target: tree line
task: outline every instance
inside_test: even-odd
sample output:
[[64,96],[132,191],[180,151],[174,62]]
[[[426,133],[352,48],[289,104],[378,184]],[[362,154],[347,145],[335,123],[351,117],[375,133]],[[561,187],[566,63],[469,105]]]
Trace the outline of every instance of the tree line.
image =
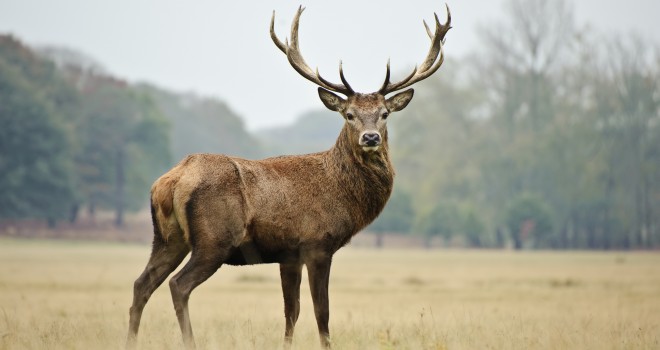
[[126,212],[144,208],[147,203],[150,184],[168,168],[184,154],[205,151],[223,151],[251,157],[258,152],[239,118],[223,103],[189,94],[176,94],[144,84],[130,84],[104,71],[99,64],[79,53],[67,49],[49,48],[38,50],[31,49],[12,36],[0,34],[0,189],[0,220],[45,220],[53,227],[58,221],[75,222],[81,210],[86,210],[93,219],[99,209],[114,212],[114,224],[122,227]]
[[[382,241],[382,233],[419,234],[429,246],[433,240],[473,247],[628,249],[660,247],[660,52],[657,45],[637,35],[601,34],[586,29],[575,21],[567,1],[510,0],[506,2],[506,20],[483,24],[475,53],[459,60],[448,58],[440,72],[420,84],[413,104],[389,122],[393,161],[397,170],[394,193],[381,216],[369,228]],[[0,37],[0,219],[43,219],[54,225],[59,220],[75,221],[79,211],[113,210],[116,224],[121,226],[125,212],[146,206],[150,182],[186,154],[196,152],[226,153],[251,158],[288,152],[318,151],[331,145],[341,124],[338,115],[313,111],[292,127],[261,131],[258,141],[224,102],[188,94],[178,94],[149,85],[128,83],[109,74],[81,54],[60,49],[33,51],[11,36]],[[313,135],[308,140],[295,138],[300,135]]]
[[420,93],[406,115],[394,121],[392,145],[400,194],[392,197],[393,205],[400,209],[390,216],[385,213],[372,229],[383,232],[405,221],[395,216],[407,210],[415,213],[402,230],[451,239],[460,239],[466,245],[478,247],[496,247],[509,244],[513,247],[615,249],[657,248],[660,244],[660,51],[657,46],[635,34],[624,35],[598,34],[576,24],[572,17],[572,8],[565,1],[511,0],[506,3],[507,20],[488,24],[481,28],[479,50],[465,60],[448,60],[438,75],[418,89]]

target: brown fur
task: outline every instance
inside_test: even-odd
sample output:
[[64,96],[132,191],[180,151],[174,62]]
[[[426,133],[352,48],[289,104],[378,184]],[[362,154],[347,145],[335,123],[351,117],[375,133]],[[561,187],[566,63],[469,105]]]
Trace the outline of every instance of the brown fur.
[[[428,77],[442,64],[441,48],[450,20],[442,27],[436,19],[436,34],[432,36],[432,46],[423,65],[402,81],[394,84],[389,82],[389,62],[383,87],[377,92],[366,94],[353,92],[339,67],[342,84],[333,84],[322,78],[308,67],[299,53],[297,35],[302,6],[294,19],[291,34],[291,44],[283,44],[274,34],[274,13],[271,22],[271,37],[299,74],[320,86],[319,96],[326,107],[341,114],[346,121],[334,147],[327,151],[314,154],[278,157],[255,161],[221,155],[199,154],[189,156],[157,180],[152,187],[151,198],[154,238],[152,254],[144,271],[135,282],[129,324],[127,347],[135,347],[142,311],[154,290],[168,277],[191,251],[190,260],[169,282],[173,303],[186,348],[195,346],[188,308],[188,300],[192,290],[211,276],[223,264],[240,265],[264,263],[279,263],[285,309],[285,346],[290,345],[300,309],[299,296],[302,266],[306,265],[318,329],[323,347],[330,348],[328,323],[329,319],[328,285],[332,255],[379,215],[391,194],[394,174],[389,155],[386,121],[390,113],[404,109],[413,97],[412,88],[386,99],[385,95],[400,90]],[[346,94],[345,99],[327,90]]]
[[[284,295],[287,345],[291,341],[299,310],[299,288],[303,264],[307,266],[322,344],[329,347],[327,286],[332,255],[350,241],[351,237],[373,221],[382,210],[392,190],[394,172],[389,159],[386,125],[380,114],[387,108],[383,96],[362,95],[342,102],[341,114],[354,113],[358,117],[346,122],[334,147],[327,151],[308,155],[284,156],[255,161],[215,154],[199,154],[188,156],[155,182],[151,191],[152,212],[154,224],[154,247],[149,264],[135,284],[134,301],[130,314],[129,346],[134,345],[143,308],[152,293],[192,249],[191,261],[169,282],[186,347],[194,347],[187,307],[187,298],[192,290],[215,272],[222,264],[241,265],[278,262],[281,266],[282,286]],[[358,143],[363,130],[375,130],[382,135],[383,140],[378,149],[366,151]]]
[[[221,155],[205,154],[191,155],[155,182],[152,188],[152,202],[157,214],[157,220],[163,240],[167,241],[171,235],[182,232],[184,241],[193,248],[193,242],[201,243],[213,238],[206,236],[229,235],[233,247],[239,247],[242,243],[249,242],[268,252],[283,252],[332,240],[332,248],[328,246],[328,252],[332,253],[349,241],[351,237],[375,219],[385,204],[392,190],[393,171],[386,151],[368,153],[349,147],[348,132],[345,127],[335,147],[328,151],[309,155],[276,157],[258,161],[253,161]],[[237,229],[230,232],[211,232],[193,227],[190,222],[195,216],[215,221],[218,216],[223,216],[229,221],[222,224]],[[185,211],[187,206],[192,206],[193,217]]]

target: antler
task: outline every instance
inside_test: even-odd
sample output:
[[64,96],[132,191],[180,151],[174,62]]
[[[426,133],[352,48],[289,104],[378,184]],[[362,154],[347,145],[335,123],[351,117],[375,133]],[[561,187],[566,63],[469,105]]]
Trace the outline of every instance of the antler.
[[355,93],[344,77],[341,60],[339,67],[340,78],[343,84],[332,83],[320,76],[317,68],[314,72],[307,64],[301,54],[298,43],[298,32],[300,16],[305,8],[300,6],[294,18],[291,29],[291,43],[286,40],[284,44],[279,40],[274,30],[275,11],[273,11],[270,27],[270,35],[276,46],[286,55],[288,60],[294,69],[305,78],[326,89],[341,93],[347,96],[352,95]]
[[446,5],[447,13],[447,20],[444,25],[440,24],[437,14],[434,14],[436,24],[435,33],[432,33],[425,21],[423,22],[427,32],[431,40],[431,46],[427,55],[421,66],[414,68],[412,73],[402,80],[396,83],[390,83],[390,63],[388,59],[385,81],[378,92],[383,95],[408,87],[428,77],[438,70],[444,60],[443,46],[446,34],[451,27],[451,14],[448,5]]

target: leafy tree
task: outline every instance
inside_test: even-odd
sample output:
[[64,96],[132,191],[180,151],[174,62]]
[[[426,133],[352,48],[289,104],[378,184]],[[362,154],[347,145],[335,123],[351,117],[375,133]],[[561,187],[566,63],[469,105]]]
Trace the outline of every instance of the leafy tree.
[[395,187],[393,192],[385,208],[379,216],[368,228],[368,230],[375,233],[377,238],[376,243],[376,247],[382,247],[383,243],[383,233],[409,233],[414,215],[411,198],[409,194]]
[[56,219],[65,218],[68,214],[68,207],[73,202],[75,194],[73,184],[71,152],[71,136],[57,98],[64,99],[70,91],[59,91],[57,85],[61,82],[54,73],[54,66],[37,58],[33,53],[11,37],[0,36],[0,125],[0,193],[0,219],[5,218],[20,219],[27,218],[46,219],[52,225]]
[[430,248],[432,238],[435,236],[440,236],[447,242],[460,228],[460,216],[458,208],[453,204],[446,202],[439,202],[434,206],[432,210],[419,216],[415,224],[415,232],[423,235],[425,239],[424,244],[426,248]]
[[471,142],[479,131],[478,112],[480,105],[480,91],[464,84],[465,68],[456,61],[447,59],[443,65],[443,74],[431,77],[420,84],[425,85],[415,97],[415,102],[399,115],[395,115],[387,122],[392,124],[390,134],[393,162],[397,171],[397,180],[405,188],[409,189],[416,200],[415,210],[419,212],[430,211],[439,198],[456,202],[461,202],[475,193],[478,170],[471,156],[475,150],[476,143]]
[[614,37],[603,48],[603,59],[596,72],[594,95],[597,102],[598,127],[601,133],[605,167],[602,175],[606,180],[604,193],[607,205],[603,207],[603,217],[624,224],[624,241],[619,243],[626,247],[651,247],[651,242],[660,238],[660,230],[658,224],[660,185],[660,157],[657,151],[660,117],[660,52],[656,46],[654,51],[638,36]]
[[469,208],[461,217],[461,231],[465,236],[469,245],[473,247],[482,247],[487,244],[487,240],[484,236],[486,230],[485,225],[478,215],[474,210],[475,209]]
[[76,137],[73,155],[76,167],[76,183],[79,193],[77,204],[73,207],[75,213],[81,205],[86,205],[93,218],[97,208],[110,209],[115,210],[115,224],[120,227],[123,223],[125,211],[141,209],[148,201],[148,189],[152,181],[164,171],[170,164],[168,124],[151,98],[146,94],[123,81],[107,74],[99,65],[83,55],[72,50],[53,48],[41,50],[41,52],[58,64],[59,71],[67,80],[68,84],[78,90],[80,98],[76,105],[78,117],[73,126]]
[[545,202],[539,198],[531,195],[523,194],[513,200],[511,204],[507,207],[506,223],[513,239],[515,249],[521,249],[525,241],[532,239],[540,246],[547,246],[547,242],[552,234],[553,227],[551,214],[549,208]]
[[178,160],[188,153],[202,152],[227,153],[249,157],[259,155],[261,151],[260,145],[247,133],[241,120],[222,102],[218,100],[198,97],[191,94],[177,94],[146,85],[132,86],[110,75],[94,60],[73,50],[52,47],[39,51],[55,62],[70,85],[77,88],[81,96],[76,112],[80,116],[73,127],[76,138],[74,155],[75,159],[77,187],[80,193],[77,208],[86,204],[92,214],[99,208],[112,209],[116,214],[115,223],[121,226],[125,210],[137,210],[147,203],[150,184],[172,164],[170,154],[174,153]]
[[86,84],[83,88],[84,95],[83,110],[84,119],[79,126],[82,147],[77,157],[82,190],[86,202],[93,213],[97,207],[113,208],[116,214],[115,224],[120,227],[123,223],[125,210],[136,210],[147,204],[149,184],[166,169],[170,162],[168,126],[167,122],[149,97],[134,90],[122,82],[107,76],[89,75],[86,80]]

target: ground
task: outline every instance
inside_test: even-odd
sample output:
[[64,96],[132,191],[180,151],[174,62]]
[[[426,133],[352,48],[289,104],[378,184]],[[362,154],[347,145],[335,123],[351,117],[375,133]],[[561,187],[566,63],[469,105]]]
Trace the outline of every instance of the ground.
[[[535,252],[391,249],[381,250],[346,247],[335,256],[330,284],[331,338],[336,349],[660,349],[660,254],[647,252]],[[127,327],[133,280],[141,273],[149,253],[148,245],[116,243],[3,239],[0,243],[0,349],[117,349],[123,346]],[[198,345],[200,349],[281,349],[284,325],[282,300],[277,265],[246,267],[223,267],[209,280],[192,293],[190,304],[192,323]],[[166,283],[156,292],[145,310],[139,336],[139,347],[145,349],[179,349],[183,345]],[[301,293],[302,310],[294,340],[294,349],[320,348],[306,278]]]

